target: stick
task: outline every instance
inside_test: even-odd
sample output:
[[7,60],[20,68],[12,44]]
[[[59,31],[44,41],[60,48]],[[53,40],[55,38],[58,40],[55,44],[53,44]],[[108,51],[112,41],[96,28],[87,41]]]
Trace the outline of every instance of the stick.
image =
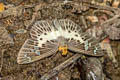
[[112,18],[110,19],[109,19],[101,24],[102,25],[106,25],[104,24],[110,23],[119,17],[120,17],[120,14],[116,15]]
[[70,58],[56,67],[48,72],[42,76],[40,80],[48,80],[49,79],[53,76],[57,74],[64,69],[69,66],[74,62],[79,59],[82,55],[80,54],[76,54]]
[[88,27],[86,22],[84,16],[81,16],[81,19],[83,23],[85,29],[89,28]]
[[103,9],[112,11],[117,14],[120,12],[120,9],[119,8],[115,8],[108,6],[103,6],[91,4],[88,4],[89,7],[100,9]]
[[3,64],[3,57],[5,50],[4,48],[1,53],[1,60],[0,71],[1,72]]

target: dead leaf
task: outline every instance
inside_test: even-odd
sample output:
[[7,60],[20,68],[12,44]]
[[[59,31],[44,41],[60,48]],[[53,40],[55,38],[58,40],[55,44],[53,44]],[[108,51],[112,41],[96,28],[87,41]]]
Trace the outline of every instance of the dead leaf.
[[89,58],[83,61],[82,59],[83,63],[82,65],[81,69],[82,67],[81,72],[83,74],[80,74],[83,79],[84,77],[84,80],[104,80],[105,77],[103,72],[103,68],[101,63],[99,59],[95,58],[90,58],[89,56]]
[[106,38],[101,42],[105,43],[109,43],[110,41],[110,39],[108,38]]
[[0,3],[0,12],[4,11],[4,4],[2,3]]
[[98,18],[95,16],[87,16],[86,18],[92,22],[98,22]]
[[4,43],[2,44],[6,43],[4,44],[14,43],[12,37],[9,36],[11,35],[9,35],[7,30],[3,27],[0,27],[0,43]]
[[120,1],[118,0],[114,0],[113,4],[112,2],[112,7],[117,8],[119,7]]
[[108,56],[111,60],[115,66],[116,68],[118,65],[118,63],[115,57],[115,55],[112,49],[109,38],[107,38],[103,40],[100,44],[101,48],[104,50],[106,50]]
[[107,35],[109,35],[109,38],[113,40],[119,40],[120,38],[120,29],[115,27],[108,27],[110,28],[105,28],[104,30]]

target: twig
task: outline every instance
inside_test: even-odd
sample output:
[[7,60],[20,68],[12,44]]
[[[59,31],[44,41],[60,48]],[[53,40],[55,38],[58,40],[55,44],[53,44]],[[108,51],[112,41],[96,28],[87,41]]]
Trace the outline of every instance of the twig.
[[36,17],[38,14],[38,12],[35,12],[32,16],[32,18],[29,24],[26,25],[26,29],[30,29],[28,28],[35,22],[36,18]]
[[47,80],[51,78],[53,76],[57,74],[64,69],[69,66],[74,62],[79,59],[82,55],[80,54],[76,54],[70,58],[58,66],[48,72],[42,76],[40,80]]
[[3,64],[3,57],[5,50],[4,48],[1,53],[1,60],[0,71],[1,72]]
[[108,6],[103,6],[92,4],[88,4],[89,7],[100,9],[103,9],[112,11],[116,14],[118,14],[120,11],[120,9],[119,8],[115,8]]
[[80,17],[83,23],[85,29],[89,28],[88,27],[85,20],[84,16],[82,16]]
[[114,18],[109,19],[101,24],[102,25],[104,25],[108,23],[110,24],[110,23],[119,17],[120,17],[120,14],[118,14],[113,17]]

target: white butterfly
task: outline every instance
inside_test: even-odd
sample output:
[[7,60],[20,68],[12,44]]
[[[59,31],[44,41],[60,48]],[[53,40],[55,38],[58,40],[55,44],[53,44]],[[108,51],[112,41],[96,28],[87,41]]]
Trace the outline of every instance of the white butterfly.
[[62,55],[66,55],[68,53],[68,49],[70,51],[79,53],[90,56],[102,56],[103,54],[103,50],[102,52],[101,48],[96,39],[90,36],[86,33],[82,32],[81,27],[73,22],[73,21],[66,19],[61,19],[59,20],[54,20],[50,22],[51,21],[37,21],[33,26],[30,32],[31,38],[26,40],[19,52],[18,54],[17,61],[20,64],[25,64],[33,62],[44,58],[50,56],[54,54],[58,51],[61,51],[62,53]]

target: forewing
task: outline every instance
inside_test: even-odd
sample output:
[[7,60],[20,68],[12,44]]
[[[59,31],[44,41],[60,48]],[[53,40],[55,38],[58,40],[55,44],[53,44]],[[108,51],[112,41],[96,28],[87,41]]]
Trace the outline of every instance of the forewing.
[[56,31],[52,26],[53,25],[49,25],[51,24],[45,21],[39,21],[38,23],[37,21],[33,27],[30,32],[31,36],[31,39],[27,39],[20,50],[18,54],[17,61],[19,64],[24,64],[29,63],[42,59],[51,55],[57,52],[58,50],[58,45]]
[[33,40],[34,38],[35,41],[39,41],[38,42],[39,47],[42,47],[42,43],[43,44],[48,41],[54,40],[58,38],[59,34],[56,33],[59,31],[56,30],[50,22],[44,21],[37,21],[33,27],[32,28],[30,32],[30,34]]
[[60,20],[55,20],[54,23],[55,27],[58,29],[62,36],[63,36],[67,39],[68,43],[68,49],[75,52],[81,53],[86,55],[95,56],[102,56],[103,54],[103,52],[99,44],[96,39],[91,36],[90,36],[86,33],[83,32],[80,26],[73,22],[73,21],[66,19],[62,19]]
[[55,19],[54,24],[57,29],[61,34],[63,36],[70,41],[74,39],[78,40],[78,42],[79,40],[81,44],[84,42],[82,38],[81,37],[80,33],[82,33],[82,31],[79,25],[75,24],[73,21],[66,19],[59,19],[61,20],[56,20]]

